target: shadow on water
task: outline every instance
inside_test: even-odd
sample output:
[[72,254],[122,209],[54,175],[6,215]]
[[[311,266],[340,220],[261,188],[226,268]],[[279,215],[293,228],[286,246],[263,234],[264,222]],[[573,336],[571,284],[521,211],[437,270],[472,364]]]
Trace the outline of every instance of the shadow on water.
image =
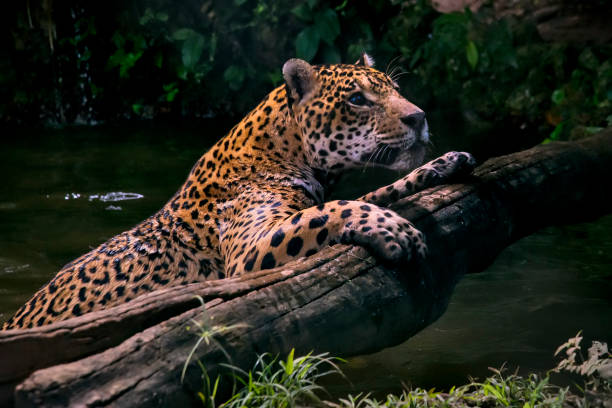
[[[459,283],[447,312],[433,325],[401,345],[371,355],[352,358],[344,369],[355,388],[341,381],[328,384],[333,394],[374,390],[377,394],[398,390],[403,382],[427,388],[463,383],[469,375],[481,377],[487,374],[487,366],[499,367],[504,361],[527,370],[543,371],[554,366],[552,355],[555,347],[582,328],[588,338],[612,341],[612,215],[591,223],[546,229],[522,240],[506,249],[487,271],[466,277]],[[18,129],[5,136],[0,156],[0,168],[3,178],[0,188],[0,321],[5,320],[39,287],[48,281],[62,265],[114,235],[132,226],[158,210],[178,188],[197,159],[232,123],[210,123],[188,129],[146,124],[135,127],[108,127],[42,131]],[[394,179],[398,174],[370,170],[351,173],[334,193],[335,197],[352,198]],[[456,137],[450,126],[436,131],[453,137],[437,139],[433,154],[449,150],[473,150],[476,142]]]

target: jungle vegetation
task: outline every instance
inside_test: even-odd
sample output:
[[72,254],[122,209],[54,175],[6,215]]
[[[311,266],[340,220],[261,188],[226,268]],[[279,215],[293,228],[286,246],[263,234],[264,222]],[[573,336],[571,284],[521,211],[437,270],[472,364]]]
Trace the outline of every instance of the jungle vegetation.
[[0,64],[0,123],[56,125],[91,124],[130,119],[189,119],[223,115],[239,117],[282,80],[280,69],[286,59],[296,56],[315,63],[353,62],[363,50],[374,55],[378,68],[397,75],[407,96],[426,109],[450,109],[458,112],[469,125],[488,131],[499,129],[534,129],[542,140],[566,139],[594,132],[612,123],[612,44],[544,43],[530,19],[497,18],[490,4],[475,12],[440,14],[425,0],[368,0],[356,2],[345,0],[295,0],[284,2],[272,0],[186,0],[179,3],[169,0],[110,0],[105,2],[29,0],[5,4],[2,16],[3,43]]

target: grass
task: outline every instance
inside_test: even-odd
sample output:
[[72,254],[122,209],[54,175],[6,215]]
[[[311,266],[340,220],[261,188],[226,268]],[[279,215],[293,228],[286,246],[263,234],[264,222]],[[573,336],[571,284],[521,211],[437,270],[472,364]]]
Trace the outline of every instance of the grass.
[[[285,359],[265,353],[259,356],[251,370],[245,371],[231,364],[228,354],[223,350],[230,363],[223,365],[231,370],[234,387],[231,398],[217,406],[216,402],[220,376],[213,382],[209,377],[203,364],[198,361],[204,382],[202,390],[197,394],[206,408],[287,408],[310,407],[345,408],[466,408],[470,407],[562,408],[610,408],[612,399],[612,357],[605,343],[594,341],[584,357],[580,344],[583,336],[579,333],[574,337],[569,339],[556,350],[555,355],[565,355],[554,369],[544,375],[533,374],[523,377],[516,371],[509,374],[507,368],[491,369],[493,374],[481,381],[473,380],[466,384],[454,387],[445,392],[415,388],[406,388],[399,394],[389,394],[381,401],[368,394],[349,395],[336,401],[323,400],[321,395],[327,394],[324,388],[317,383],[321,378],[332,374],[344,376],[338,364],[345,360],[324,354],[296,357],[292,349]],[[191,352],[183,370],[183,375],[196,349],[203,341],[209,344],[215,341],[213,337],[235,328],[211,326],[208,320],[204,323],[194,322],[200,330],[198,342]],[[580,376],[581,384],[576,383],[575,391],[570,391],[570,387],[561,387],[550,383],[550,372],[565,372]]]
[[447,392],[440,392],[418,388],[406,389],[399,395],[390,394],[382,401],[371,398],[368,395],[344,398],[340,399],[338,403],[328,403],[328,407],[339,408],[366,408],[383,407],[387,408],[396,407],[408,408],[445,407],[520,407],[524,408],[541,407],[564,407],[564,403],[568,390],[549,384],[548,376],[542,378],[534,374],[524,378],[516,374],[506,375],[503,369],[492,369],[493,375],[480,382],[473,381],[468,384],[453,388]]
[[336,358],[331,358],[326,354],[313,355],[309,354],[302,357],[294,358],[293,348],[285,360],[281,360],[266,353],[258,357],[253,369],[248,372],[232,366],[237,380],[243,387],[226,402],[220,406],[230,408],[255,407],[276,407],[280,408],[304,406],[322,406],[322,402],[316,393],[325,390],[316,383],[318,379],[331,374],[342,374],[336,362],[344,360]]

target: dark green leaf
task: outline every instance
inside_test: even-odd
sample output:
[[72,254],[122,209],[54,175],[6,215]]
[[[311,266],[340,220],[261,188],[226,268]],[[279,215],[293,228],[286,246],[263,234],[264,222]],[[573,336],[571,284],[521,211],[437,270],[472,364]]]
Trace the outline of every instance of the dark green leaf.
[[235,65],[230,65],[224,72],[223,76],[229,87],[233,90],[238,90],[242,86],[245,76],[245,71],[242,67]]
[[158,21],[165,22],[168,20],[168,14],[165,12],[157,12],[155,16],[155,17]]
[[301,20],[305,22],[309,22],[313,20],[313,14],[311,8],[305,3],[303,3],[298,5],[291,10],[292,15],[293,14]]
[[552,140],[558,140],[563,132],[565,126],[564,122],[560,122],[551,133],[549,137]]
[[144,25],[146,24],[154,18],[153,12],[152,12],[151,8],[146,8],[144,15],[141,17],[139,21],[140,25]]
[[132,103],[132,110],[136,115],[140,115],[143,109],[143,105],[138,103],[134,103],[133,105]]
[[344,9],[347,5],[348,4],[348,0],[343,0],[343,2],[335,8],[336,11],[340,11]]
[[565,93],[563,89],[557,89],[552,93],[551,98],[552,102],[557,105],[560,105],[558,104],[562,103],[565,98]]
[[176,82],[172,82],[172,83],[162,85],[163,90],[166,92],[168,92],[175,88],[176,88],[177,84]]
[[163,56],[162,52],[158,52],[155,56],[154,61],[155,66],[160,69],[162,68],[163,62]]
[[474,69],[476,66],[478,62],[478,51],[474,42],[470,40],[467,45],[466,48],[466,54],[467,60],[471,68]]
[[172,33],[172,39],[175,40],[179,41],[183,41],[198,34],[197,32],[190,28],[182,28],[177,30]]
[[176,69],[176,71],[177,77],[183,80],[187,80],[188,72],[183,65],[180,65],[176,64],[178,65]]
[[166,93],[166,101],[168,102],[172,102],[175,98],[180,89],[176,88],[175,88]]
[[318,49],[320,39],[319,34],[315,27],[311,26],[306,28],[300,32],[297,36],[295,41],[297,57],[308,61],[312,59],[315,55]]
[[340,33],[340,26],[336,12],[330,8],[326,8],[316,14],[314,19],[316,28],[320,38],[328,44],[333,45],[334,41]]
[[184,66],[189,70],[193,70],[193,69],[199,61],[203,51],[205,44],[205,39],[201,34],[195,33],[198,34],[187,38],[183,43],[182,50],[182,61]]

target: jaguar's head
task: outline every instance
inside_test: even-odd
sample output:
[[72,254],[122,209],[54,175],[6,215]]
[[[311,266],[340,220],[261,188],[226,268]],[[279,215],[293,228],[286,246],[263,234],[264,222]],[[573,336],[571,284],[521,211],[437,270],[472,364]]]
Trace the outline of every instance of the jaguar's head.
[[301,131],[303,144],[312,167],[331,172],[370,165],[405,171],[410,170],[422,163],[429,138],[428,125],[423,111],[400,95],[397,84],[387,75],[373,68],[372,59],[364,53],[356,64],[345,64],[313,66],[302,60],[292,58],[284,64],[283,72],[290,109]]

